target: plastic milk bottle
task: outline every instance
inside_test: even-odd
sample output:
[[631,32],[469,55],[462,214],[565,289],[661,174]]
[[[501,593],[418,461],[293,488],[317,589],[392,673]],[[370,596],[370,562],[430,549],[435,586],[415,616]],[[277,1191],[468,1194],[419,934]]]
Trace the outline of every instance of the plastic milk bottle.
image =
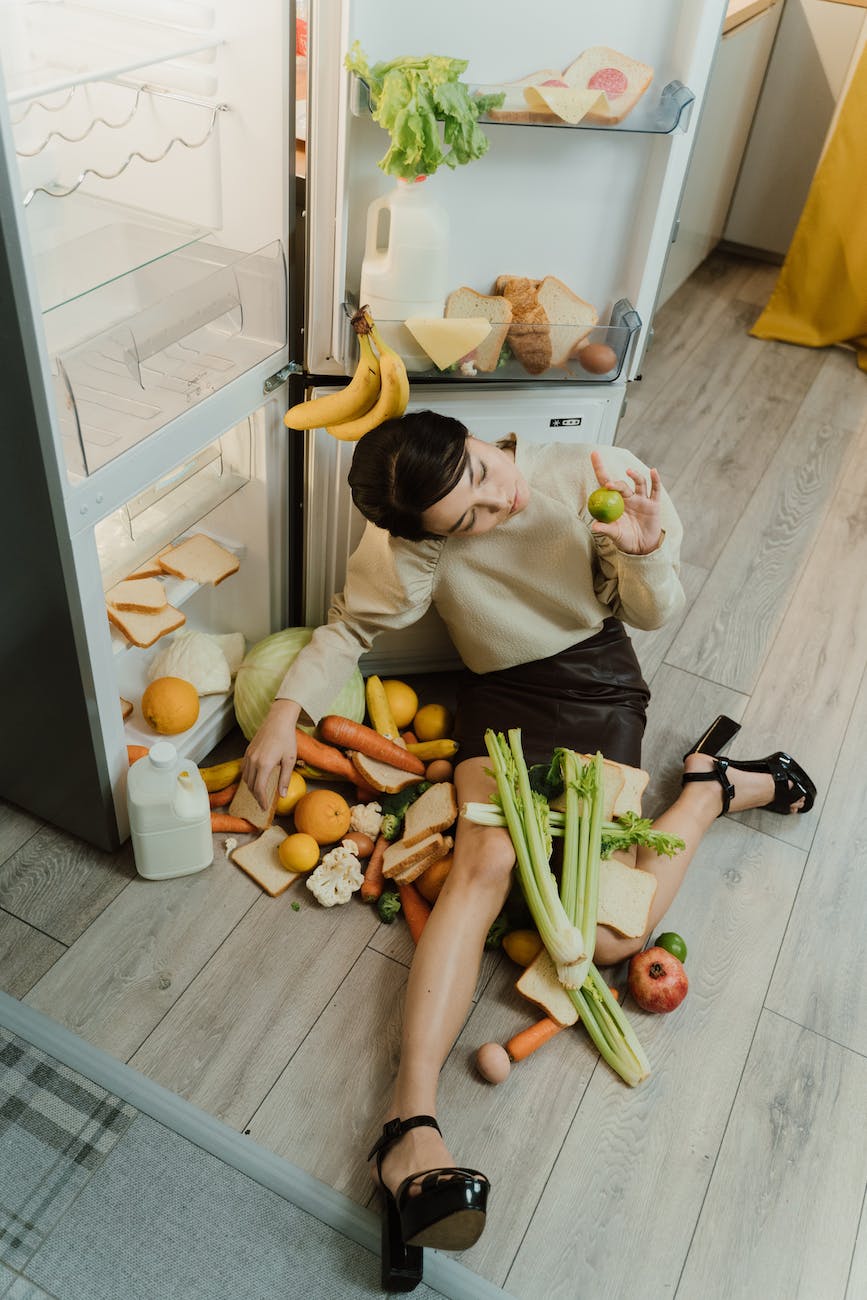
[[159,741],[152,746],[147,756],[141,758],[130,767],[127,780],[127,800],[135,865],[139,875],[149,879],[164,879],[194,873],[210,865],[213,860],[213,845],[208,792],[196,764],[178,755],[174,745],[167,741]]

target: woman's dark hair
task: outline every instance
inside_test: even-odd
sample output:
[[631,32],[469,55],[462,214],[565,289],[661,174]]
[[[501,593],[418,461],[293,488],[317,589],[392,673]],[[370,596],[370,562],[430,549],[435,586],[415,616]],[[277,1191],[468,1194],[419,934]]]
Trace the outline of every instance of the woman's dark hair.
[[428,410],[424,410],[387,421],[365,434],[356,445],[348,478],[354,504],[365,518],[397,537],[415,541],[434,536],[423,527],[421,517],[426,510],[447,495],[459,482],[466,466],[468,430],[459,420]]

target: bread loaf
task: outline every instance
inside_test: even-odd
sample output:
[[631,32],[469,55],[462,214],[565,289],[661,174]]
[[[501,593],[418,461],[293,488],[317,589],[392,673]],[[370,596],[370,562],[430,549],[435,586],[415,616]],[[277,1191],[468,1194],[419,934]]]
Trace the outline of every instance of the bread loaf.
[[508,333],[508,342],[515,356],[527,372],[534,375],[541,374],[549,368],[552,358],[552,345],[548,319],[544,309],[538,300],[537,291],[539,282],[523,277],[505,275],[498,278],[495,288],[511,303],[513,320]]

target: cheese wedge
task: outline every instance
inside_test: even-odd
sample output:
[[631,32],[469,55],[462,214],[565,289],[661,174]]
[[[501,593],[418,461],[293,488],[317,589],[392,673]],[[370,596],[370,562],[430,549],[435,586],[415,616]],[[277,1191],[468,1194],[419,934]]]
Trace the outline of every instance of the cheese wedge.
[[490,333],[491,325],[489,321],[480,317],[456,318],[452,319],[438,318],[412,317],[405,320],[406,327],[438,368],[444,370],[473,351]]
[[605,112],[608,108],[608,100],[605,92],[568,86],[542,85],[527,86],[524,91],[524,99],[533,112],[543,112],[548,111],[567,123],[578,124],[590,111]]

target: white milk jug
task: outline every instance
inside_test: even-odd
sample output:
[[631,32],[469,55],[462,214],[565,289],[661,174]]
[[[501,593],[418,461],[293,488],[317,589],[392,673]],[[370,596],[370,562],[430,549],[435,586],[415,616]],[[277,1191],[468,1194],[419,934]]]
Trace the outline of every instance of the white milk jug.
[[159,741],[152,746],[147,756],[141,758],[130,767],[127,780],[127,800],[135,865],[139,875],[149,879],[163,879],[191,874],[208,866],[214,860],[208,791],[196,765],[189,760],[179,756],[174,745],[167,741]]
[[360,305],[367,305],[385,341],[399,352],[409,370],[418,371],[430,369],[433,363],[402,323],[410,316],[442,317],[446,297],[449,292],[448,267],[449,216],[445,209],[430,196],[425,176],[412,181],[398,180],[396,188],[373,202],[368,209],[365,248],[360,280]]

